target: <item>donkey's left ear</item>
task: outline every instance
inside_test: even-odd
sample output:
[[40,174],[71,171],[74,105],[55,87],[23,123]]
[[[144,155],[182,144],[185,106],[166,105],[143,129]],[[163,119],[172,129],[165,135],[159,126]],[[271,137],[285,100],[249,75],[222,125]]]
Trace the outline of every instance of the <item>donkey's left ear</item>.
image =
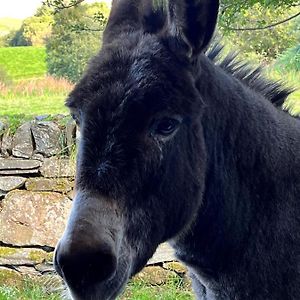
[[219,5],[219,0],[168,0],[168,26],[167,30],[171,43],[170,47],[177,47],[176,51],[184,52],[189,58],[193,58],[208,47],[209,43],[213,36],[216,27]]

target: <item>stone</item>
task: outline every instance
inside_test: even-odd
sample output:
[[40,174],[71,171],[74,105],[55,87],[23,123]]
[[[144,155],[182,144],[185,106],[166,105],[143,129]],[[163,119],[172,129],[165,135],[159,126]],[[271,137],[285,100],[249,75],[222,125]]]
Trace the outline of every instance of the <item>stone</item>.
[[4,247],[0,247],[0,265],[32,265],[41,264],[46,262],[50,263],[53,259],[53,252],[48,253],[40,249],[28,248],[18,248]]
[[177,277],[176,273],[170,271],[158,266],[150,266],[146,267],[132,279],[136,280],[140,280],[144,282],[146,282],[152,285],[161,285],[166,283],[172,278]]
[[12,154],[12,141],[13,137],[11,135],[10,136],[8,131],[6,131],[3,136],[2,139],[1,148],[1,152],[2,156],[7,157]]
[[17,170],[11,169],[13,170],[0,170],[0,175],[32,175],[40,173],[38,169],[27,169],[29,170],[23,169]]
[[46,119],[51,115],[47,114],[44,114],[46,115],[40,115],[35,117],[36,120],[38,121],[42,121]]
[[18,271],[5,267],[0,266],[0,286],[11,285],[15,285],[13,286],[19,285],[22,281],[22,276]]
[[46,262],[42,262],[44,263],[37,264],[35,265],[35,269],[41,273],[43,274],[48,273],[52,273],[54,272],[54,268],[53,264]]
[[[25,186],[27,190],[34,191],[52,191],[64,193],[67,193],[71,191],[74,185],[74,183],[65,178],[50,178],[52,179],[46,178],[31,178],[26,181],[26,182]],[[0,181],[1,183],[1,178]]]
[[169,262],[163,263],[163,267],[166,269],[176,272],[178,274],[183,275],[187,273],[187,271],[186,267],[182,264],[176,261],[172,261],[174,262]]
[[0,159],[0,170],[7,170],[22,169],[26,170],[38,168],[40,167],[40,162],[36,160],[15,159]]
[[6,192],[0,190],[0,200],[4,198],[6,194]]
[[74,199],[76,194],[75,189],[73,189],[67,193],[68,198],[72,200]]
[[76,143],[76,124],[74,120],[72,119],[71,119],[67,122],[65,130],[66,139],[66,142],[69,155],[70,153],[71,155],[72,149]]
[[[3,139],[1,139],[3,135],[4,134],[7,127],[7,125],[0,120],[0,146],[1,144],[1,140]],[[0,148],[1,150],[1,146]]]
[[34,148],[33,149],[33,144],[31,128],[31,122],[27,122],[25,123],[19,127],[14,135],[12,143],[12,152],[13,156],[23,158],[29,158],[32,156]]
[[8,175],[29,174],[36,174],[39,172],[39,168],[41,163],[37,160],[16,159],[7,158],[9,159],[7,159],[4,158],[0,159],[0,175]]
[[174,253],[174,250],[166,243],[162,243],[158,248],[151,259],[148,262],[148,264],[155,264],[163,262],[173,261],[176,260]]
[[62,133],[57,124],[51,121],[39,121],[32,124],[31,128],[34,139],[35,145],[35,153],[39,153],[47,157],[51,156],[56,155],[61,151],[60,142],[61,135]]
[[42,154],[36,153],[32,155],[32,159],[39,160],[39,161],[43,161],[44,160],[44,156]]
[[7,194],[1,203],[0,218],[0,241],[5,244],[20,246],[46,246],[55,247],[64,230],[71,206],[72,202],[65,196],[61,194],[53,192],[34,192],[23,190],[13,190]]
[[23,177],[9,176],[1,176],[0,179],[0,190],[7,192],[21,187],[23,186],[26,180],[27,179]]
[[44,160],[43,164],[40,170],[42,175],[45,177],[51,178],[58,177],[74,177],[75,175],[75,161],[74,163],[68,159],[62,159],[56,158],[52,157],[54,158],[49,158]]
[[18,272],[24,276],[25,275],[27,275],[31,277],[33,276],[37,276],[35,277],[42,275],[33,267],[35,266],[16,266],[15,268]]

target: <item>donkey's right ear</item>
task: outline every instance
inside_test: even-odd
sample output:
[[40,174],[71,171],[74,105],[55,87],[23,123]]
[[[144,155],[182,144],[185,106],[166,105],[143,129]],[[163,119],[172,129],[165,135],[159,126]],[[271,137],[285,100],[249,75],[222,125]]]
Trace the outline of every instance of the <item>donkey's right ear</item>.
[[167,1],[168,9],[168,17],[167,34],[173,51],[176,51],[182,53],[191,59],[207,48],[211,39],[212,39],[216,26],[219,6],[219,0],[163,0]]

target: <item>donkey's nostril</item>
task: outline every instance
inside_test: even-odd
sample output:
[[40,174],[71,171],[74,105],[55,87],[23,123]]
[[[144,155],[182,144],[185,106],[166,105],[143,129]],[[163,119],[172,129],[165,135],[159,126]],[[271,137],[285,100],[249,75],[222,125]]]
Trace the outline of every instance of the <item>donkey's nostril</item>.
[[109,280],[114,274],[116,270],[117,261],[115,253],[113,251],[94,249],[84,249],[69,251],[67,251],[60,246],[56,252],[55,262],[57,271],[66,281],[72,288],[80,288],[92,285],[98,282]]

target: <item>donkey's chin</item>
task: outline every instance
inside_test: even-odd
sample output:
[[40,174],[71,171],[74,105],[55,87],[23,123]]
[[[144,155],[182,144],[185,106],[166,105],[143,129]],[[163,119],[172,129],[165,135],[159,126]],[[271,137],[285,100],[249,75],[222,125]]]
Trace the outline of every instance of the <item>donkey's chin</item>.
[[80,289],[76,290],[72,288],[67,285],[69,291],[70,299],[77,300],[115,300],[123,291],[130,277],[130,264],[123,262],[118,265],[116,272],[113,277],[108,280],[103,282],[95,283],[91,285],[82,286]]

